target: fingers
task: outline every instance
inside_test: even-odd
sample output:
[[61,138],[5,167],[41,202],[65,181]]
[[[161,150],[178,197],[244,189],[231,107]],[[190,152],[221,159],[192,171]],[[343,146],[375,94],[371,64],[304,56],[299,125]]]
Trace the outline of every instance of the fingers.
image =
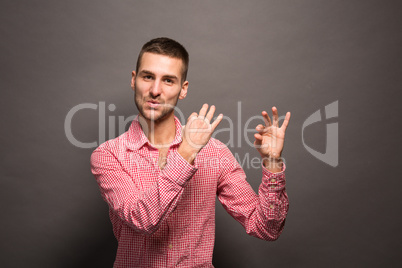
[[217,118],[215,120],[211,125],[212,126],[212,130],[214,131],[216,127],[217,127],[222,120],[223,116],[223,114],[219,114]]
[[188,122],[192,121],[193,120],[198,117],[198,114],[195,112],[193,112],[189,117],[187,121]]
[[[198,114],[194,112],[191,114],[188,120],[200,119],[204,120],[204,119],[209,123],[212,121],[214,113],[215,113],[216,107],[213,105],[210,106],[209,111],[208,109],[209,105],[208,104],[204,104],[200,110],[199,114]],[[216,127],[217,127],[222,120],[223,118],[223,114],[219,114],[219,115],[211,125],[213,131]]]
[[290,112],[287,112],[283,123],[281,127],[282,128],[285,130],[286,130],[290,120],[291,114]]
[[256,140],[256,142],[261,144],[263,138],[261,134],[257,133],[255,133],[254,136]]
[[[213,118],[214,112],[215,114],[216,107],[213,105],[210,106],[208,104],[204,104],[200,110],[198,117],[201,119],[205,119],[209,122],[211,122]],[[209,111],[208,108],[208,106],[209,107]]]
[[205,116],[208,109],[208,104],[203,104],[202,108],[201,108],[199,113],[199,117],[203,119]]
[[254,134],[255,139],[254,144],[256,148],[260,148],[262,146],[262,142],[263,138],[259,133],[255,133],[257,134]]
[[[278,127],[279,127],[279,123],[278,112],[277,108],[274,106],[272,109],[273,117],[272,115],[273,121],[273,123],[271,123],[271,121],[267,112],[265,111],[262,112],[262,115],[266,126],[268,127],[272,125]],[[289,123],[291,114],[290,112],[287,112],[283,123],[282,124],[281,129],[282,127],[285,131]],[[257,129],[258,128],[260,127],[258,125],[256,129],[256,130],[260,132],[264,130],[260,129],[262,130]]]
[[272,107],[273,119],[273,124],[274,126],[278,126],[278,111],[276,107]]
[[213,105],[211,105],[209,110],[206,116],[206,119],[209,121],[207,122],[211,122],[212,119],[215,111],[215,106]]
[[266,127],[261,124],[259,124],[255,129],[261,134],[263,134],[268,131],[268,127]]
[[265,111],[263,111],[262,114],[264,121],[266,126],[268,127],[272,125],[270,118],[267,112]]

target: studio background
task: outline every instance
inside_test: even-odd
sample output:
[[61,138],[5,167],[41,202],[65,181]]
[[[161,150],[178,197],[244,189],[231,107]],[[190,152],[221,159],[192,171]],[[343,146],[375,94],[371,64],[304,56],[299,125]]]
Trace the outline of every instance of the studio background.
[[[118,118],[137,114],[129,84],[140,47],[152,38],[166,36],[178,40],[190,53],[189,96],[178,104],[186,118],[205,102],[217,105],[217,111],[233,119],[234,145],[229,148],[243,160],[248,152],[250,159],[259,154],[247,144],[243,131],[247,119],[275,105],[281,115],[291,110],[292,116],[286,135],[284,155],[287,165],[286,174],[290,208],[283,235],[276,242],[266,242],[248,236],[240,224],[230,217],[217,201],[214,265],[220,267],[401,267],[401,178],[400,103],[402,80],[402,29],[401,4],[397,1],[231,1],[0,1],[1,91],[1,222],[0,267],[112,267],[117,246],[109,219],[107,205],[101,198],[98,187],[90,171],[89,158],[94,148],[78,148],[67,138],[65,124],[68,113],[79,104],[96,105],[96,109],[81,109],[71,119],[71,131],[77,141],[101,143],[103,132],[107,140],[119,134]],[[326,124],[339,123],[339,163],[336,168],[321,161],[308,152],[302,141],[303,122],[317,110],[321,110],[322,121],[304,129],[304,143],[324,154],[326,146]],[[261,180],[261,169],[244,166],[250,183],[256,191]],[[325,106],[338,100],[338,117],[325,120]],[[230,140],[229,132],[221,132],[216,137],[225,142]],[[99,123],[102,116],[107,119],[105,126]],[[253,120],[248,128],[254,128],[258,122]],[[100,108],[106,106],[104,115]]]

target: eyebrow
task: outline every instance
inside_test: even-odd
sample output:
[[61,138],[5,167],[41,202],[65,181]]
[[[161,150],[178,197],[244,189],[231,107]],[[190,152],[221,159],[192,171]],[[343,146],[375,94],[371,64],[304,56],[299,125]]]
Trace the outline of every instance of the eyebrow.
[[142,70],[141,69],[140,74],[144,74],[142,73],[146,74],[150,74],[154,75],[154,73],[150,71],[146,70]]

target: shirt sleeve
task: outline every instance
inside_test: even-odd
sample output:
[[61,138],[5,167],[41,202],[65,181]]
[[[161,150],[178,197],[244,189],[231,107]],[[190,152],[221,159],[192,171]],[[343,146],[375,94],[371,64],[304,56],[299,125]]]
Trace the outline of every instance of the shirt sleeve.
[[197,169],[184,160],[176,150],[170,151],[168,156],[166,165],[159,175],[154,184],[145,191],[138,188],[134,182],[132,177],[123,169],[118,159],[107,148],[99,147],[91,154],[91,170],[95,177],[101,192],[102,198],[108,203],[110,210],[131,227],[137,231],[147,234],[152,234],[158,229],[159,225],[174,209],[182,194],[187,181],[193,176]]
[[262,169],[262,181],[259,187],[259,194],[257,195],[247,181],[245,173],[228,148],[226,146],[221,150],[220,163],[221,172],[218,184],[218,198],[228,213],[240,223],[242,224],[248,234],[261,239],[270,241],[275,240],[279,237],[283,229],[289,206],[288,198],[285,188],[285,164],[281,172],[275,173],[271,172],[263,166]]

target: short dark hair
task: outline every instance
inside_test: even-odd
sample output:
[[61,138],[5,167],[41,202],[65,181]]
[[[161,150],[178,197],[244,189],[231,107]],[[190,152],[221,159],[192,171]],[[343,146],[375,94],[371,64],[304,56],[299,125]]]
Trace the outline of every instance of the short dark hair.
[[138,74],[138,70],[141,63],[142,56],[146,52],[163,55],[168,56],[174,58],[181,59],[183,63],[182,78],[182,83],[186,80],[188,68],[189,60],[189,56],[186,50],[183,45],[172,39],[165,37],[161,37],[159,38],[155,38],[144,44],[139,54],[137,61],[136,67],[136,71]]

